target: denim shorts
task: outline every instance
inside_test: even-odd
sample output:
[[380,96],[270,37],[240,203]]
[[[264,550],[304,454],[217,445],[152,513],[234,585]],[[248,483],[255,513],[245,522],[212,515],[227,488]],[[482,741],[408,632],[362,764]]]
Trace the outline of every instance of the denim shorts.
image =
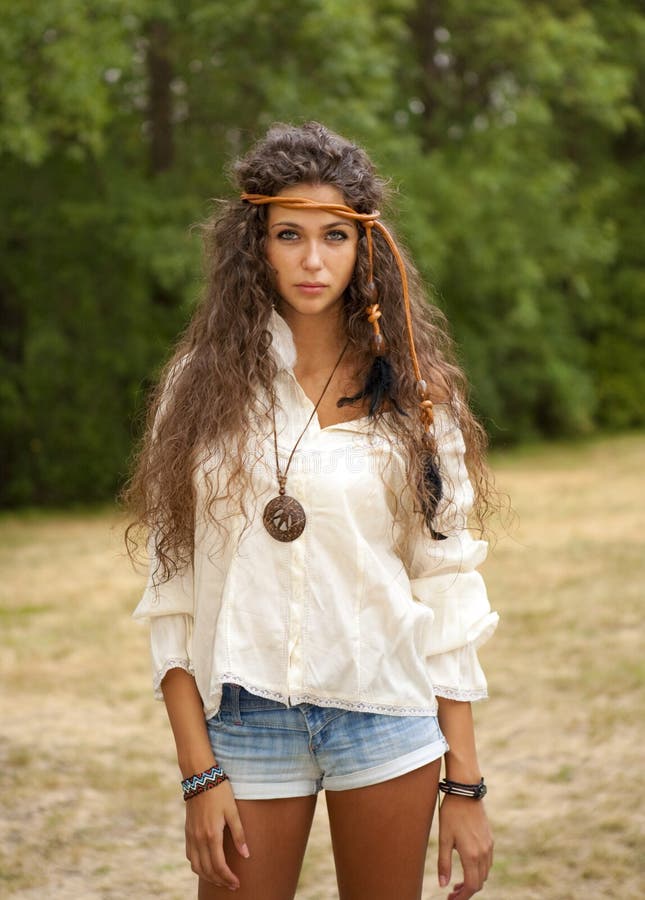
[[206,722],[215,758],[228,774],[236,799],[269,799],[312,795],[321,790],[347,790],[375,784],[404,774],[439,758],[449,749],[436,717],[399,716],[358,712],[306,703],[290,706],[254,695],[238,685],[224,684],[220,710]]

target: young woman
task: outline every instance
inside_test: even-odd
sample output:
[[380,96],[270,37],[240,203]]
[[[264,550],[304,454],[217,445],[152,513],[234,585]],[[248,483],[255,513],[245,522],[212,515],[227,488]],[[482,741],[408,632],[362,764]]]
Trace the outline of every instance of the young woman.
[[[206,230],[206,284],[203,298],[163,375],[150,410],[149,425],[127,496],[139,525],[147,526],[152,561],[148,585],[134,616],[150,620],[155,693],[165,702],[174,736],[186,805],[186,854],[199,878],[198,898],[213,900],[232,890],[255,900],[285,900],[294,896],[319,789],[325,790],[341,900],[403,900],[421,897],[425,855],[439,787],[445,794],[439,813],[439,884],[449,884],[453,849],[461,859],[463,878],[449,893],[450,900],[466,900],[483,887],[492,862],[492,840],[481,797],[486,792],[476,752],[470,702],[486,696],[486,682],[475,651],[497,626],[478,570],[488,546],[466,530],[468,514],[485,515],[490,495],[483,456],[484,436],[465,403],[465,380],[454,360],[442,316],[425,298],[415,270],[379,218],[384,186],[363,150],[314,122],[300,127],[276,126],[233,168],[240,194],[222,206]],[[442,757],[446,778],[439,784]]]

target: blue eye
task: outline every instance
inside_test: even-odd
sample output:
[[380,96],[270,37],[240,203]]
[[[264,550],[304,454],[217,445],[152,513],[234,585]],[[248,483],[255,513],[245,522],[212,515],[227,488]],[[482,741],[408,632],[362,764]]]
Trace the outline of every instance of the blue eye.
[[298,233],[291,229],[285,229],[280,231],[277,235],[278,239],[287,241],[291,241],[299,238]]
[[344,231],[335,229],[328,232],[326,236],[329,240],[341,242],[348,239],[348,235]]

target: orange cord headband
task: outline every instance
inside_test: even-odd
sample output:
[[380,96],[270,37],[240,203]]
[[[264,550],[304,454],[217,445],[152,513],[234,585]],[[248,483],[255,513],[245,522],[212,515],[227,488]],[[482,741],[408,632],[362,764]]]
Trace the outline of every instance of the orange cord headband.
[[[373,273],[373,253],[372,230],[375,226],[383,236],[393,255],[400,273],[410,354],[417,382],[417,393],[419,397],[420,412],[425,432],[429,431],[434,419],[432,402],[429,398],[427,383],[422,377],[419,366],[414,342],[407,276],[404,262],[393,237],[379,219],[380,211],[365,214],[359,213],[347,205],[320,202],[302,197],[288,197],[241,193],[241,199],[254,205],[261,206],[274,204],[293,209],[317,209],[359,222],[365,229],[367,244],[369,271],[368,290],[374,299],[376,295]],[[376,302],[371,306],[366,308],[368,319],[375,329],[377,350],[383,347],[383,340],[377,323],[381,315]]]

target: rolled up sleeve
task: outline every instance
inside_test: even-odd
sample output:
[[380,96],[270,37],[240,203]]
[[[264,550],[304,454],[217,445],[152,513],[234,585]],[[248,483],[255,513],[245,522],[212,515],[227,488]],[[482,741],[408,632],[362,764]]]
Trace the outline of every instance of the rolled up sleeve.
[[167,672],[174,668],[182,668],[190,674],[194,675],[191,650],[192,628],[193,621],[191,616],[178,614],[156,617],[150,621],[150,644],[153,678],[153,691],[156,699],[163,699],[161,684]]
[[161,682],[171,668],[181,668],[194,675],[192,656],[192,636],[194,616],[194,583],[192,567],[178,573],[167,582],[160,584],[155,584],[154,573],[156,565],[153,557],[150,566],[150,571],[147,584],[142,597],[132,615],[135,620],[148,620],[150,631],[150,646],[152,669],[153,691],[156,699],[164,699],[161,690]]
[[444,412],[439,421],[437,437],[444,494],[433,523],[434,530],[445,538],[435,540],[419,529],[413,533],[409,546],[408,573],[414,598],[431,609],[433,614],[427,645],[427,661],[436,695],[456,700],[473,701],[487,698],[487,683],[476,650],[493,634],[498,623],[498,615],[491,610],[484,581],[478,569],[486,558],[488,546],[485,541],[474,539],[467,528],[468,517],[473,505],[473,491],[464,460],[465,446],[461,431]]

